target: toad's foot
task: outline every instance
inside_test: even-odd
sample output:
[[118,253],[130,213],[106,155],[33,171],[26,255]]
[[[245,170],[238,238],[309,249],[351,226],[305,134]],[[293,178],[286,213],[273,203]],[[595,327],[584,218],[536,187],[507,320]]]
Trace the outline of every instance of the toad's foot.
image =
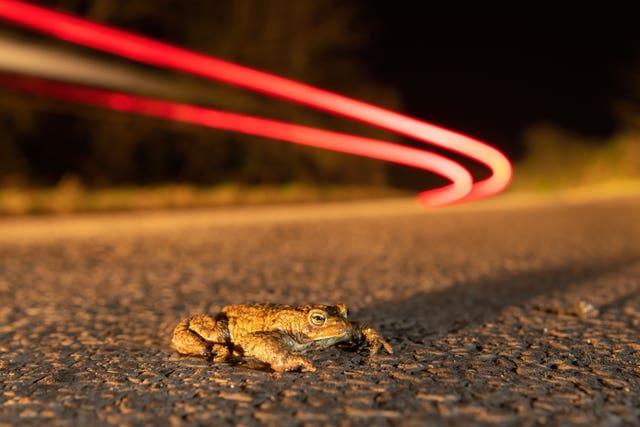
[[316,370],[312,363],[307,359],[303,357],[299,356],[293,356],[291,355],[280,361],[275,361],[270,364],[271,368],[277,373],[289,371],[299,370],[303,372],[312,372],[316,371]]
[[386,341],[372,325],[363,322],[354,324],[355,334],[360,341],[364,341],[368,346],[370,350],[370,356],[376,355],[382,346],[388,354],[393,354],[393,349],[390,344]]

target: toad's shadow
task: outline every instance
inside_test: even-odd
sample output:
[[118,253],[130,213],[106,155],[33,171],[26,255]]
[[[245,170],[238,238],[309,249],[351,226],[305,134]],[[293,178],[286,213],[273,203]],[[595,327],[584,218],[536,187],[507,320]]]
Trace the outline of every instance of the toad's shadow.
[[[637,254],[630,254],[623,258],[609,259],[601,259],[596,262],[584,262],[532,271],[503,274],[498,278],[458,283],[444,289],[431,292],[420,292],[408,298],[380,303],[366,310],[372,322],[381,326],[384,333],[392,337],[402,336],[414,342],[423,342],[425,336],[434,337],[441,336],[468,325],[479,324],[492,321],[505,307],[522,305],[539,295],[548,294],[567,290],[583,281],[593,279],[619,270],[638,262]],[[581,298],[589,299],[590,295],[582,295]]]

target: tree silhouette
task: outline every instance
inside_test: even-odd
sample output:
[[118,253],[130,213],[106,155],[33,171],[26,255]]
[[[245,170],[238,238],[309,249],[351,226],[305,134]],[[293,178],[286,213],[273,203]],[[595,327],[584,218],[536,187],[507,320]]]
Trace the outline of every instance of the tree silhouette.
[[[213,184],[231,180],[250,184],[301,181],[316,183],[385,183],[387,166],[380,162],[247,136],[71,105],[66,105],[29,96],[19,96],[3,89],[0,104],[4,130],[0,140],[0,176],[5,182],[20,181],[41,185],[53,185],[64,176],[72,174],[88,185],[149,184],[167,182],[188,182],[196,184]],[[396,91],[372,82],[360,61],[359,50],[367,40],[367,27],[354,1],[274,0],[236,0],[225,2],[198,0],[183,2],[172,0],[129,0],[123,3],[104,0],[46,0],[38,3],[225,59],[339,92],[387,107],[398,108]],[[152,75],[161,75],[174,86],[177,100],[303,124],[387,139],[394,137],[376,129],[234,88],[188,76],[136,65],[137,69]],[[115,63],[133,66],[130,62],[116,58]],[[90,52],[95,58],[107,56]]]

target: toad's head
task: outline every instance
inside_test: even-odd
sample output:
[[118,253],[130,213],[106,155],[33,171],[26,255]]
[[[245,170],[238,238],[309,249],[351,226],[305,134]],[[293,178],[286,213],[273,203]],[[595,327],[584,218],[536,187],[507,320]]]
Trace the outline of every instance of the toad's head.
[[343,339],[350,334],[352,326],[347,319],[347,308],[345,304],[340,303],[332,306],[326,305],[317,305],[301,307],[301,311],[304,315],[304,325],[300,332],[309,340],[323,343],[326,345],[330,345]]

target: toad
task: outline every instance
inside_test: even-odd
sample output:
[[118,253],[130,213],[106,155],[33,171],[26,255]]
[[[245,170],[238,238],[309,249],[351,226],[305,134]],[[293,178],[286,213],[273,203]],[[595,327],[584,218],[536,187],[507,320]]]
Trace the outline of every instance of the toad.
[[357,346],[365,343],[369,348],[371,357],[382,347],[390,354],[394,353],[391,346],[370,324],[348,321],[346,304],[326,305],[309,305],[296,307],[269,303],[232,305],[226,306],[215,316],[199,314],[186,318],[178,324],[173,333],[172,344],[180,354],[206,357],[216,361],[230,361],[237,357],[247,357],[254,358],[268,365],[277,373],[294,370],[315,371],[311,361],[299,354],[311,348],[325,348],[339,343],[344,346]]

